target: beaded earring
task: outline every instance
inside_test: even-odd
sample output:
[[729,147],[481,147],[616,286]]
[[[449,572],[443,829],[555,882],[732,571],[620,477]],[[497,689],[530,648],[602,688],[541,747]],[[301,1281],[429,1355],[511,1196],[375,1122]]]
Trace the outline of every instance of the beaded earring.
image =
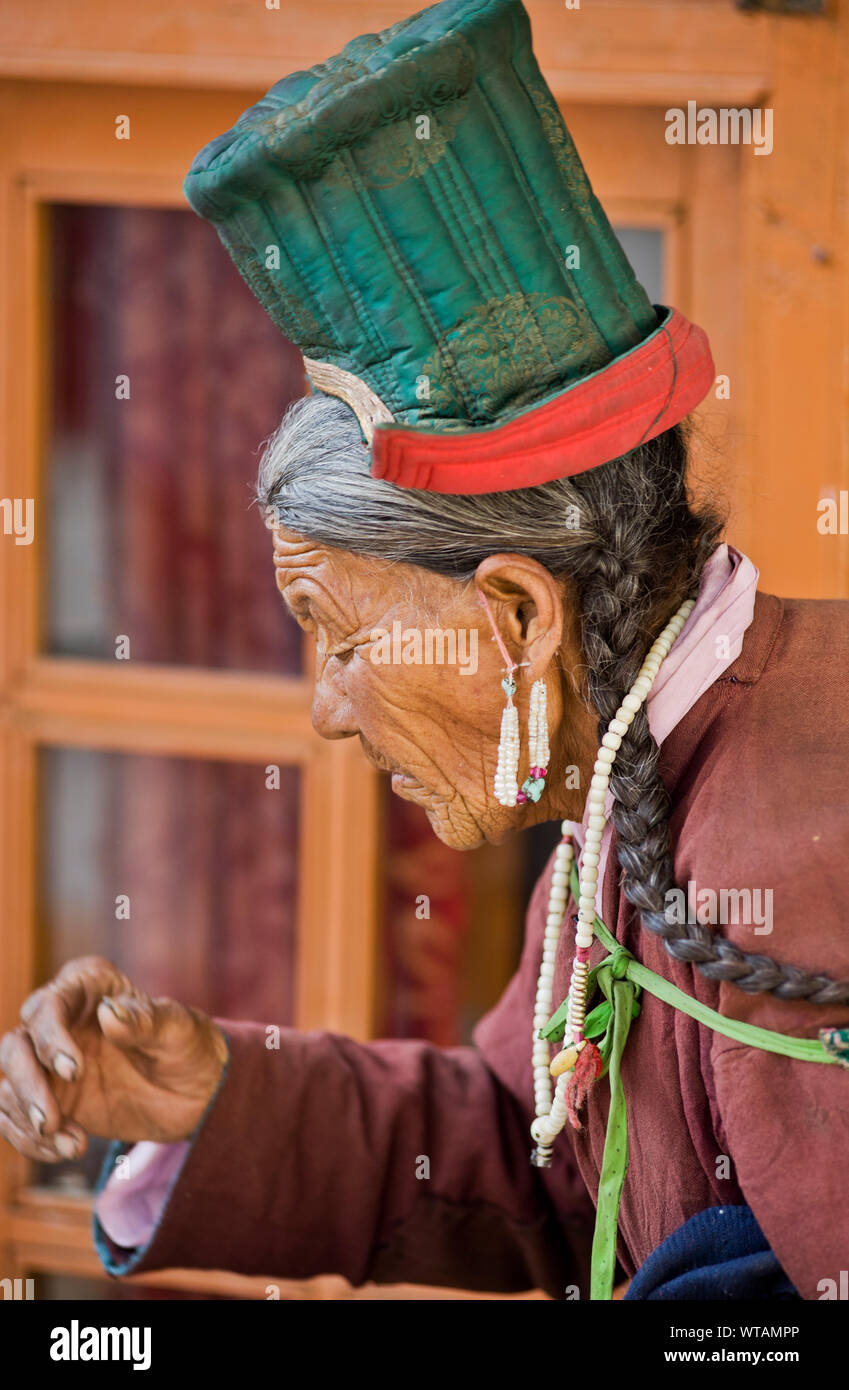
[[528,778],[523,782],[521,790],[517,794],[516,802],[523,803],[529,801],[538,802],[544,789],[550,756],[547,713],[547,688],[544,680],[540,678],[532,686],[529,711],[529,752],[531,765]]
[[497,764],[494,781],[495,798],[503,805],[512,806],[516,804],[520,793],[517,780],[520,741],[519,734],[518,712],[513,703],[513,696],[516,692],[516,683],[510,668],[501,683],[507,697],[507,703],[502,714]]
[[517,689],[514,673],[523,663],[513,663],[498,630],[488,601],[482,590],[478,589],[479,597],[486,613],[495,639],[505,663],[505,677],[500,681],[508,701],[502,714],[497,763],[494,784],[495,795],[500,804],[507,806],[539,801],[544,789],[550,755],[547,713],[547,688],[544,680],[540,678],[532,685],[529,709],[529,748],[530,764],[529,775],[519,789],[517,777],[520,747],[518,712],[512,701]]

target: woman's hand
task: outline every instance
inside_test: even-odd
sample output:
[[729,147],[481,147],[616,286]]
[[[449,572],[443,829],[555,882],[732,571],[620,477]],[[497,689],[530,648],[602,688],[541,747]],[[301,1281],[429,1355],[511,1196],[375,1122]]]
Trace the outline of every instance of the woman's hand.
[[0,1065],[7,1078],[0,1083],[0,1133],[27,1156],[50,1163],[78,1157],[86,1150],[88,1134],[131,1142],[146,1140],[172,1142],[189,1138],[199,1122],[220,1081],[229,1050],[222,1030],[208,1016],[169,999],[151,999],[111,963],[99,957],[83,957],[67,963],[52,981],[32,994],[21,1007],[21,1024],[0,1040]]

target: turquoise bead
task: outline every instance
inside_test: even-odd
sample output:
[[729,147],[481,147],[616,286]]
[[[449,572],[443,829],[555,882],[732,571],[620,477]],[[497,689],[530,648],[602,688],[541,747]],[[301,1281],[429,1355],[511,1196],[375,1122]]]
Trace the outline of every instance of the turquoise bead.
[[544,779],[534,778],[527,778],[522,785],[522,790],[530,801],[538,802],[540,798],[545,785]]

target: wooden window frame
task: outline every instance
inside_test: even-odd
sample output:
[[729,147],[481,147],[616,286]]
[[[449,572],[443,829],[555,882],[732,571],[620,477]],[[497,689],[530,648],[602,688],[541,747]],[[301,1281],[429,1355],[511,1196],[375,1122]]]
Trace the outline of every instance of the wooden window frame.
[[[172,177],[114,169],[103,173],[44,168],[17,170],[9,188],[6,302],[14,305],[17,391],[9,398],[0,496],[36,498],[36,529],[31,547],[0,546],[0,853],[0,1017],[4,1028],[12,1026],[21,1003],[35,985],[38,846],[38,753],[49,746],[280,764],[297,767],[300,774],[296,972],[294,1022],[299,1029],[327,1028],[360,1038],[373,1036],[377,977],[378,917],[377,891],[378,779],[354,740],[326,742],[311,729],[311,642],[306,642],[306,672],[298,677],[212,671],[185,667],[53,657],[43,650],[43,596],[48,555],[42,503],[45,493],[47,386],[45,366],[50,359],[47,301],[47,207],[58,202],[185,208],[179,185]],[[0,1261],[12,1278],[32,1271],[103,1275],[90,1238],[91,1201],[29,1186],[30,1163],[4,1144],[0,1150]],[[245,1281],[228,1273],[168,1272],[148,1277],[146,1282],[244,1296]],[[266,1281],[248,1281],[252,1297],[262,1296]],[[269,548],[269,584],[274,582]]]

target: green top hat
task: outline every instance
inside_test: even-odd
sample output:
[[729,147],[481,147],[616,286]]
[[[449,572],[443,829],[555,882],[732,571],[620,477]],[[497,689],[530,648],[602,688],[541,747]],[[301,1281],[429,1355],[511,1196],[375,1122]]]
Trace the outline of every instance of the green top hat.
[[[446,0],[378,34],[358,37],[325,63],[287,77],[195,158],[184,184],[192,208],[213,223],[237,267],[275,324],[302,349],[314,385],[347,398],[357,411],[367,440],[408,447],[412,435],[450,433],[456,459],[460,430],[491,446],[500,429],[591,378],[597,396],[600,377],[670,325],[668,312],[651,306],[593,193],[568,131],[533,55],[529,19],[519,0]],[[475,486],[438,487],[424,470],[395,480],[447,491],[488,490],[491,468]],[[566,444],[572,429],[560,402],[554,443]],[[508,469],[498,486],[527,485]],[[660,429],[673,423],[667,406]]]

